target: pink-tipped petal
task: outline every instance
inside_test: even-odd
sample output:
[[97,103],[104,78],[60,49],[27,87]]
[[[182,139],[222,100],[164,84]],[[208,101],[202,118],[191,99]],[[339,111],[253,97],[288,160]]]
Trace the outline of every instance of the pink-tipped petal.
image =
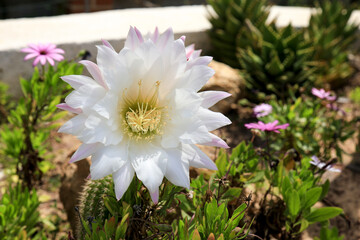
[[93,77],[96,82],[97,82],[107,90],[109,89],[106,83],[98,66],[94,63],[90,61],[86,60],[83,60],[78,63],[80,63],[86,67],[89,72]]
[[159,37],[159,32],[158,27],[156,27],[153,34],[151,38],[151,40],[155,43],[158,41]]
[[111,44],[106,40],[102,39],[103,46],[104,45],[108,47],[114,51],[115,51],[115,50]]
[[83,159],[89,156],[97,151],[102,145],[103,144],[97,143],[94,143],[90,144],[82,144],[72,156],[69,162],[70,163],[72,163]]
[[207,108],[211,107],[212,106],[221,100],[230,96],[232,95],[228,93],[221,91],[203,91],[205,92],[200,92],[199,95],[203,98],[203,102],[201,104],[202,107]]
[[158,46],[159,46],[163,48],[164,48],[168,45],[173,43],[174,39],[174,36],[172,28],[168,28],[162,35],[161,33],[159,40],[157,42]]
[[183,144],[182,147],[183,152],[185,153],[184,155],[189,157],[189,162],[190,166],[198,168],[206,168],[212,170],[218,170],[216,165],[205,153],[200,150],[197,146],[188,144]]
[[66,75],[68,76],[64,76],[60,77],[61,79],[69,84],[76,90],[85,85],[97,85],[97,84],[92,78],[82,75]]
[[207,143],[201,143],[201,145],[214,146],[224,148],[230,148],[225,141],[215,135],[210,133],[212,137],[212,141]]
[[193,53],[195,49],[195,45],[193,44],[190,45],[185,48],[186,54],[187,59],[189,59]]
[[56,105],[57,108],[67,111],[77,114],[81,114],[82,112],[83,111],[79,108],[75,108],[77,109],[71,107],[65,103],[61,103],[61,104]]
[[141,42],[137,34],[135,29],[132,27],[130,27],[127,38],[125,42],[125,47],[129,48],[133,50],[138,47],[141,43]]
[[134,28],[135,32],[141,44],[142,42],[143,44],[144,40],[140,31],[135,27]]
[[155,190],[157,191],[151,192],[150,191],[150,195],[152,200],[154,204],[157,204],[159,200],[159,189]]
[[186,37],[187,36],[181,36],[180,38],[183,42],[184,43],[185,43]]

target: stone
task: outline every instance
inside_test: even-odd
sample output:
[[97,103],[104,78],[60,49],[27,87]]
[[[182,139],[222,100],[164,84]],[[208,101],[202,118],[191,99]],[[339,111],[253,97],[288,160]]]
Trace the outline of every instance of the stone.
[[209,109],[226,114],[234,105],[237,105],[237,101],[243,96],[245,88],[245,81],[240,75],[237,69],[234,69],[227,65],[216,61],[213,61],[208,65],[215,70],[214,76],[208,81],[202,89],[202,91],[213,90],[220,91],[224,91],[233,95],[219,102]]

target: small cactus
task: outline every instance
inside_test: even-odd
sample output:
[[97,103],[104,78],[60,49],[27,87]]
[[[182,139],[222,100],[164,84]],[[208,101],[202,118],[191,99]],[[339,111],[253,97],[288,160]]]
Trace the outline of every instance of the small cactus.
[[78,239],[84,239],[85,231],[83,225],[84,223],[89,225],[91,229],[92,222],[102,223],[109,217],[110,213],[106,207],[104,201],[104,197],[112,195],[113,187],[113,179],[109,176],[99,180],[88,180],[85,185],[80,198],[79,213],[80,217],[79,221],[76,235]]
[[338,87],[344,84],[347,79],[355,73],[354,69],[349,62],[348,58],[349,48],[356,40],[357,36],[358,24],[349,24],[350,17],[354,9],[350,7],[346,8],[343,5],[340,1],[331,1],[328,0],[317,3],[317,12],[311,16],[308,29],[305,36],[314,43],[316,53],[314,57],[317,61],[320,69],[317,72],[317,81],[319,84],[328,83],[333,87]]
[[214,10],[215,14],[210,14],[209,22],[213,25],[209,33],[210,39],[214,49],[214,57],[219,60],[235,68],[240,68],[239,62],[236,59],[237,38],[244,30],[245,32],[244,25],[245,19],[249,19],[256,27],[260,28],[264,25],[269,13],[269,9],[266,5],[267,0],[207,0]]
[[[252,91],[257,91],[269,94],[274,94],[282,99],[289,96],[288,88],[291,87],[294,91],[300,87],[310,85],[315,81],[314,74],[316,69],[313,65],[312,59],[315,52],[310,41],[305,41],[303,31],[294,29],[290,24],[284,28],[278,28],[273,24],[265,25],[261,30],[254,25],[247,19],[245,23],[247,29],[240,37],[244,41],[237,49],[237,56],[242,69],[241,73],[245,80],[250,93]],[[256,102],[257,97],[252,97]]]

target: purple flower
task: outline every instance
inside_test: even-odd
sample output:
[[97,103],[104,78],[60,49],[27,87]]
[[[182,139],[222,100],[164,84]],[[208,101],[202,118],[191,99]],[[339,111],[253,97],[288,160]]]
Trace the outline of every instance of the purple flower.
[[272,112],[272,106],[268,104],[264,103],[261,104],[256,106],[255,106],[253,110],[256,117],[262,117],[266,116]]
[[342,109],[336,105],[332,103],[328,103],[327,105],[326,103],[326,107],[331,110],[333,110],[339,112],[344,116],[346,116],[346,112]]
[[42,44],[38,43],[40,44],[29,44],[27,48],[24,48],[20,50],[23,52],[28,53],[25,57],[24,59],[25,61],[30,59],[35,58],[33,65],[34,67],[40,62],[41,65],[45,65],[48,61],[53,67],[54,63],[54,59],[56,61],[60,61],[64,59],[64,57],[59,54],[64,54],[64,50],[59,48],[58,47],[57,49],[55,44],[48,43],[46,44]]
[[325,166],[327,165],[326,164],[326,163],[320,161],[317,156],[316,157],[315,155],[311,157],[312,161],[310,161],[311,164],[321,169],[322,169],[326,166],[327,167],[324,169],[332,172],[341,172],[341,170],[336,168],[332,167],[332,165]]
[[286,129],[289,125],[288,123],[280,125],[276,125],[278,124],[278,120],[273,121],[275,122],[265,123],[261,122],[263,121],[258,121],[258,123],[253,123],[245,124],[245,127],[249,129],[258,129],[262,131],[267,131],[279,133],[278,129]]
[[325,99],[330,101],[334,101],[336,98],[336,96],[330,96],[331,93],[328,91],[323,90],[325,89],[320,89],[312,88],[312,94],[320,98],[321,99]]

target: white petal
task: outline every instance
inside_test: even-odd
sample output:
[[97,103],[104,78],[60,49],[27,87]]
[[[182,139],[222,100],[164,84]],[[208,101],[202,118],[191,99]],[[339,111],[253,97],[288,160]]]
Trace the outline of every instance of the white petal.
[[128,53],[128,51],[121,51],[120,54],[117,53],[110,48],[106,46],[97,46],[98,50],[97,60],[98,66],[100,70],[108,88],[116,92],[121,89],[125,88],[126,84],[130,81],[128,75],[129,77],[128,69],[125,62],[124,63],[124,58],[123,54]]
[[189,167],[189,162],[187,158],[182,157],[183,152],[179,149],[173,148],[175,149],[170,149],[166,151],[167,155],[168,155],[167,164],[165,175],[165,176],[169,181],[175,185],[184,187],[189,189],[190,188]]
[[142,58],[145,64],[144,67],[148,70],[159,57],[161,53],[155,46],[155,44],[150,40],[148,40],[146,41],[134,51],[140,58]]
[[207,56],[202,56],[204,57],[199,57],[188,61],[186,68],[186,70],[187,70],[193,67],[194,66],[199,65],[203,65],[207,66],[212,60],[214,58]]
[[162,49],[166,48],[168,46],[174,42],[174,36],[172,28],[170,28],[165,31],[165,32],[161,34],[157,42],[156,41],[157,46],[158,46]]
[[68,95],[65,99],[66,104],[73,108],[79,108],[83,110],[83,112],[87,112],[95,103],[105,95],[105,91],[104,88],[99,85],[83,85],[77,90],[75,90]]
[[100,144],[101,143],[94,143],[92,144],[82,144],[72,156],[70,160],[70,163],[72,163],[83,159],[89,156],[95,152],[104,145]]
[[93,155],[91,159],[91,164],[90,168],[91,178],[95,180],[100,179],[119,170],[123,166],[128,162],[128,144],[120,144],[118,145],[114,145],[103,147],[96,151]]
[[134,144],[129,147],[131,148],[130,153],[131,162],[137,176],[144,184],[148,189],[151,194],[157,191],[162,182],[164,175],[166,171],[167,159],[167,155],[162,149],[150,144],[142,145],[138,144],[136,145]]
[[98,113],[100,115],[107,119],[110,119],[110,117],[114,116],[117,114],[118,96],[115,95],[109,92],[105,95],[105,96],[92,107],[92,109]]
[[210,78],[214,75],[215,71],[211,68],[207,66],[201,65],[198,65],[194,66],[184,74],[183,81],[183,88],[188,88],[192,89],[197,92],[198,91],[203,87]]
[[198,93],[203,99],[201,106],[205,108],[209,108],[221,100],[230,96],[232,95],[228,93],[221,91],[206,91]]
[[102,39],[102,41],[103,45],[108,47],[112,50],[115,51],[115,50],[111,44],[106,40]]
[[56,107],[63,110],[68,111],[72,113],[78,114],[82,113],[82,109],[78,108],[76,109],[71,107],[65,103],[61,103],[57,105],[56,106]]
[[84,126],[87,116],[83,115],[85,114],[81,114],[74,117],[61,126],[58,132],[71,134],[75,135],[79,134],[84,127]]
[[182,144],[183,155],[189,159],[190,166],[198,168],[206,168],[212,170],[217,170],[217,167],[215,163],[204,153],[196,146],[194,145]]
[[86,60],[83,60],[79,62],[79,63],[84,65],[92,76],[96,82],[102,86],[106,89],[108,89],[108,88],[103,77],[99,68],[96,64],[90,61]]
[[187,144],[204,144],[210,142],[212,142],[212,134],[208,132],[208,129],[203,125],[202,125],[193,131],[188,131],[184,133],[179,137],[181,142]]
[[156,190],[152,192],[150,190],[150,195],[152,200],[154,204],[157,204],[159,200],[159,189],[157,188]]
[[176,113],[181,115],[183,117],[188,118],[194,116],[198,110],[201,104],[202,100],[199,96],[199,95],[193,92],[191,92],[185,89],[176,89],[175,92],[175,100],[174,98],[175,109]]
[[79,140],[83,141],[85,143],[91,143],[100,142],[107,146],[108,145],[116,145],[120,143],[123,137],[123,136],[122,132],[118,129],[114,130],[113,126],[109,126],[107,123],[106,119],[102,118],[101,116],[89,115],[84,124],[85,128],[78,136]]
[[130,162],[126,162],[121,168],[114,173],[113,174],[113,179],[115,186],[115,192],[117,200],[120,200],[128,188],[134,176],[134,170]]
[[92,78],[82,75],[69,75],[61,77],[61,79],[69,84],[76,90],[85,85],[98,85]]
[[125,43],[125,47],[133,50],[140,46],[140,44],[144,41],[142,36],[141,34],[136,28],[130,27]]
[[154,33],[149,35],[151,36],[149,37],[155,44],[158,40],[159,36],[159,32],[158,27],[155,27]]
[[215,135],[211,133],[208,134],[210,134],[212,139],[210,140],[212,141],[200,143],[201,145],[214,146],[224,148],[229,148],[229,147],[225,141]]
[[221,113],[212,111],[201,107],[199,110],[197,115],[199,118],[204,124],[207,127],[208,131],[212,131],[221,127],[231,124],[231,121],[225,116]]

